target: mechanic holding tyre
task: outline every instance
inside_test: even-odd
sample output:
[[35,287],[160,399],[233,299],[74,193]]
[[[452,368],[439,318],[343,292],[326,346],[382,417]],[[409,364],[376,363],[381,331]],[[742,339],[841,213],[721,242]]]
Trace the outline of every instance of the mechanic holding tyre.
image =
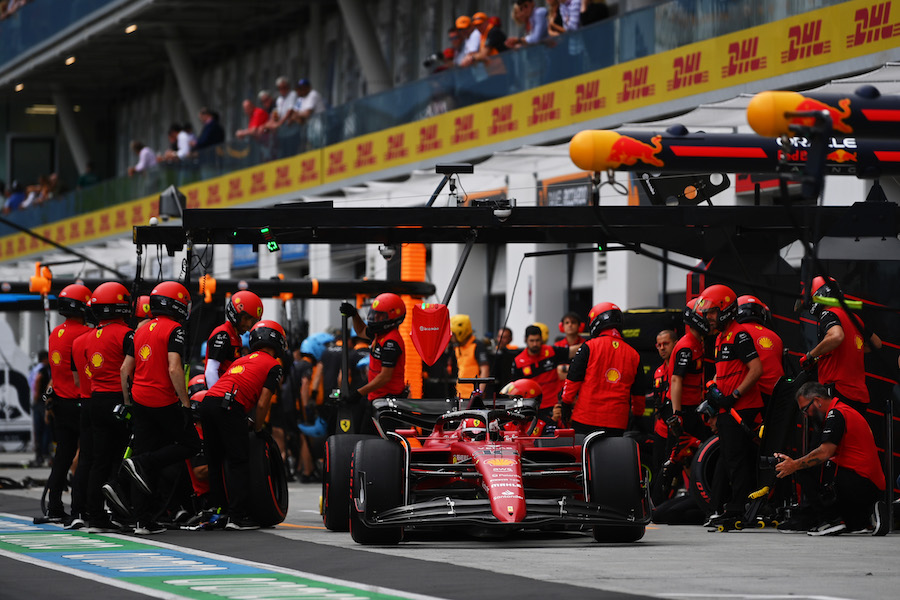
[[[215,526],[236,530],[258,529],[260,525],[249,517],[249,462],[248,417],[254,432],[262,432],[273,394],[280,388],[283,361],[287,359],[288,354],[285,331],[276,321],[260,320],[250,329],[249,354],[234,361],[205,395],[199,408],[204,435],[204,450],[208,463],[210,494],[210,505],[222,509],[217,513],[227,515],[227,521],[219,517]],[[227,487],[224,476],[226,468],[228,475]]]
[[615,304],[605,302],[594,305],[589,314],[589,331],[592,337],[580,347],[571,364],[562,390],[560,403],[555,407],[554,416],[560,415],[565,421],[571,413],[571,425],[576,433],[586,434],[602,430],[607,437],[622,437],[627,428],[632,402],[642,402],[648,385],[639,355],[622,337],[623,319],[622,311]]
[[398,328],[406,317],[406,307],[399,295],[391,293],[382,293],[375,298],[364,323],[354,306],[346,302],[341,304],[340,309],[342,315],[352,318],[354,328],[361,337],[371,340],[368,382],[357,390],[359,394],[368,398],[361,422],[360,433],[369,434],[376,434],[371,405],[371,401],[383,397],[402,397],[406,395],[405,369],[405,345]]

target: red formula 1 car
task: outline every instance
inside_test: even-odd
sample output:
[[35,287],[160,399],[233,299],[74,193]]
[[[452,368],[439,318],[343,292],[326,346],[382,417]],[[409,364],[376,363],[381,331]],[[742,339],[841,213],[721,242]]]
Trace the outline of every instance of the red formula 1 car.
[[649,488],[643,477],[637,443],[627,438],[605,438],[598,433],[579,437],[570,429],[555,430],[553,437],[536,437],[538,400],[522,398],[507,399],[502,407],[449,410],[452,401],[377,399],[373,406],[381,436],[335,435],[327,440],[322,512],[326,527],[333,530],[350,530],[354,540],[363,544],[391,544],[401,542],[404,528],[427,529],[470,526],[476,530],[504,531],[560,525],[591,525],[595,539],[604,542],[634,542],[641,538],[650,519]]

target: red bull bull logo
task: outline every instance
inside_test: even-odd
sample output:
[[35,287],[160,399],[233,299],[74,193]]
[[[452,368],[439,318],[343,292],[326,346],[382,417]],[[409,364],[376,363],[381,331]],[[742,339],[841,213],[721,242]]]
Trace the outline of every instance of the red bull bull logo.
[[858,161],[856,152],[849,152],[843,149],[838,149],[826,155],[826,160],[829,162],[841,163],[852,162],[856,162]]
[[[850,99],[846,98],[840,100],[839,105],[840,109],[836,109],[828,105],[813,98],[803,97],[804,98],[793,110],[788,112],[814,112],[819,111],[828,113],[832,120],[832,126],[835,131],[839,131],[846,134],[853,133],[853,129],[843,121],[851,115],[850,104]],[[810,117],[796,117],[791,121],[804,126],[812,126],[814,123],[814,118]]]
[[663,148],[660,135],[653,136],[648,143],[627,135],[623,135],[613,131],[582,131],[575,135],[570,144],[570,156],[576,166],[585,170],[596,171],[619,168],[623,166],[633,166],[640,162],[650,166],[662,167],[666,164],[657,157]]
[[756,95],[748,105],[747,112],[748,122],[756,133],[765,137],[777,137],[781,135],[792,135],[791,125],[813,126],[815,119],[811,116],[798,116],[797,113],[825,112],[831,116],[833,130],[845,134],[851,134],[855,130],[846,121],[852,114],[850,98],[840,98],[837,103],[837,108],[817,99],[794,92],[778,92],[768,91]]

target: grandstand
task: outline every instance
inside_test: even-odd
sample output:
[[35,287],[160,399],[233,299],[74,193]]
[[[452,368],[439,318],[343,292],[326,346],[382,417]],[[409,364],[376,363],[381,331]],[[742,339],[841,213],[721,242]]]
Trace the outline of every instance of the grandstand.
[[[430,74],[423,62],[448,44],[446,32],[457,16],[481,10],[500,17],[510,35],[522,32],[510,19],[512,0],[422,2],[418,0],[338,1],[271,0],[264,5],[233,0],[32,0],[0,23],[0,124],[7,140],[0,148],[0,180],[28,185],[53,172],[66,185],[48,200],[8,214],[6,218],[130,275],[136,270],[130,230],[156,214],[159,193],[173,183],[186,195],[188,208],[261,207],[287,202],[333,201],[336,206],[423,206],[441,180],[436,163],[475,162],[475,174],[458,176],[455,191],[446,188],[437,203],[442,207],[481,198],[514,198],[518,206],[589,203],[592,188],[589,175],[572,165],[566,146],[573,133],[589,128],[664,128],[683,121],[692,131],[747,132],[744,95],[775,88],[803,89],[878,69],[899,57],[894,21],[877,22],[878,7],[894,2],[736,0],[728,3],[703,0],[609,2],[613,17],[545,43],[502,53],[487,63]],[[478,332],[491,332],[508,320],[519,342],[526,323],[553,322],[569,309],[584,313],[598,297],[628,308],[681,306],[687,273],[626,252],[522,260],[538,244],[481,244],[473,251],[449,310],[470,314]],[[292,245],[275,254],[238,246],[194,249],[204,259],[195,276],[207,271],[219,277],[399,278],[399,260],[383,261],[376,244]],[[328,109],[297,126],[279,129],[261,139],[237,140],[233,133],[247,124],[240,102],[274,86],[279,75],[308,78],[328,102]],[[227,141],[185,160],[130,178],[126,172],[136,161],[128,142],[140,139],[157,153],[166,149],[170,123],[188,123],[200,131],[199,110],[205,105],[219,112]],[[0,278],[11,281],[28,280],[36,261],[64,261],[69,257],[42,242],[8,227],[0,228]],[[451,243],[429,253],[427,275],[443,295],[463,248]],[[339,324],[336,302],[296,300],[298,312],[315,331]],[[647,202],[632,178],[618,173],[619,186],[605,185],[598,190],[603,207]],[[9,317],[26,353],[45,345],[43,321],[30,312]],[[857,179],[831,177],[824,203],[843,204],[866,197],[869,184]],[[178,277],[184,254],[145,253],[145,278]],[[110,277],[94,265],[79,263],[54,266],[54,276]],[[754,204],[753,193],[733,184],[715,204]],[[89,187],[73,189],[90,162],[101,181]],[[282,303],[267,299],[266,313],[277,319]],[[799,254],[786,248],[784,258],[796,265]],[[889,77],[866,76],[876,87]],[[889,197],[898,190],[882,181]]]

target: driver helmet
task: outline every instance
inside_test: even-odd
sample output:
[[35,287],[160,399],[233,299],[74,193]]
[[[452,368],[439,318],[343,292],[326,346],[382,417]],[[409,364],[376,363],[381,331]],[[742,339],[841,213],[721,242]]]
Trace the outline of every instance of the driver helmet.
[[487,425],[483,420],[475,418],[465,418],[460,424],[458,430],[460,435],[460,439],[467,441],[482,441],[486,439],[487,429]]
[[535,398],[541,399],[542,395],[542,389],[539,383],[531,379],[523,378],[506,384],[501,390],[500,393],[510,397]]

